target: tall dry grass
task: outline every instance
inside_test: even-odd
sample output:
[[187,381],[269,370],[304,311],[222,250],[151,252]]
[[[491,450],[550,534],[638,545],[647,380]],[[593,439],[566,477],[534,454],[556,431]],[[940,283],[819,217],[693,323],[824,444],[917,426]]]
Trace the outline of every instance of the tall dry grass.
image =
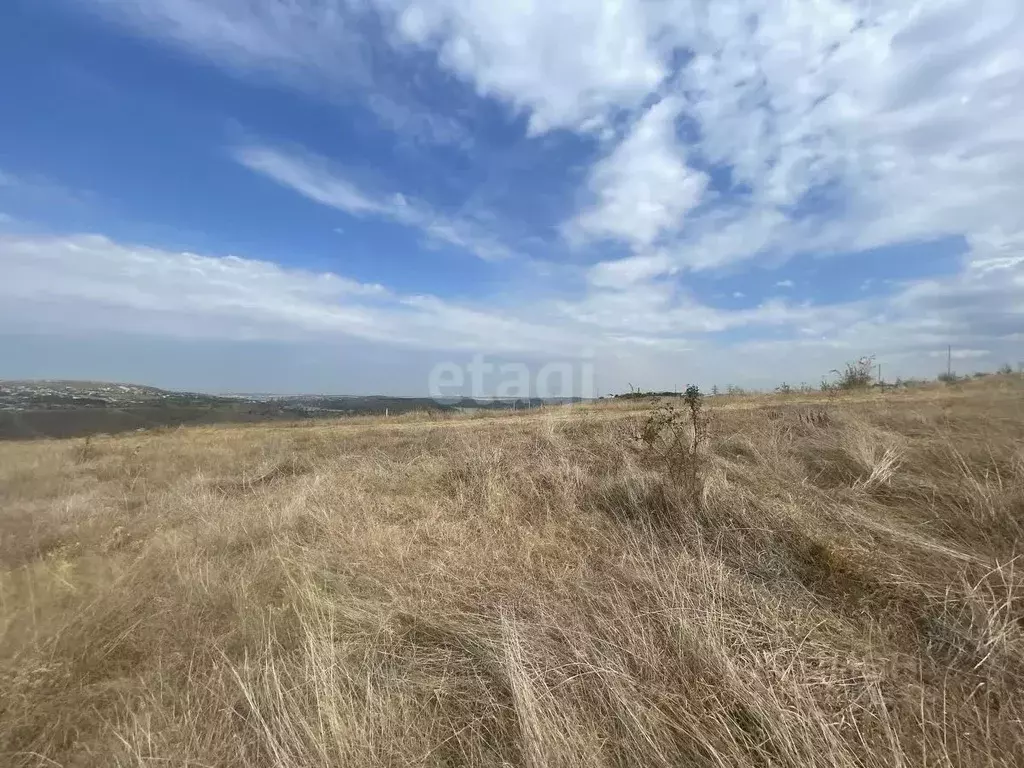
[[[644,403],[565,409],[489,418],[185,429],[115,438],[0,444],[0,764],[15,766],[501,766],[1015,766],[1024,764],[1024,565],[1018,557],[1024,522],[1024,388],[1005,377],[951,389],[838,398],[725,398],[714,403],[709,437],[695,456],[666,458],[655,442],[636,439],[648,417]],[[667,461],[695,461],[697,472],[677,472]]]

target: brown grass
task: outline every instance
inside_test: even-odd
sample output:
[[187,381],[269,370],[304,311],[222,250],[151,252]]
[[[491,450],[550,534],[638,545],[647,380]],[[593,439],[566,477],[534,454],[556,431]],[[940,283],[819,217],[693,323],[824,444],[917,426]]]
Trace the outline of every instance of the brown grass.
[[183,429],[113,438],[0,444],[0,764],[14,766],[679,766],[1016,766],[1024,764],[1024,607],[1024,387],[1008,376],[954,388],[841,397],[720,398],[714,402],[709,441],[700,447],[697,473],[679,472],[637,439],[651,405],[622,403],[502,416]]

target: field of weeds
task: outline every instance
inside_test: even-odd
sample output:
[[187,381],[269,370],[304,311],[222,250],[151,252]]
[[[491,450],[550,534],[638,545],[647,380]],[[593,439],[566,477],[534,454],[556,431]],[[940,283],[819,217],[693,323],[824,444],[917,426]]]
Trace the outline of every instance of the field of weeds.
[[695,416],[682,404],[615,403],[465,419],[418,418],[193,428],[102,439],[0,443],[0,764],[7,766],[878,766],[1024,766],[1024,381],[991,376],[962,386],[845,396],[713,398]]

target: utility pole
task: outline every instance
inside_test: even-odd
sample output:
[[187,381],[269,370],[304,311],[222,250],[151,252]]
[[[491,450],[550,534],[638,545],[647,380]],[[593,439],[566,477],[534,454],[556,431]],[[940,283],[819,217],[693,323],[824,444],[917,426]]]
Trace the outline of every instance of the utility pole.
[[881,384],[882,382],[882,364],[878,363],[877,367],[878,371],[877,376],[878,383]]
[[948,345],[947,352],[947,379],[951,378],[951,345]]

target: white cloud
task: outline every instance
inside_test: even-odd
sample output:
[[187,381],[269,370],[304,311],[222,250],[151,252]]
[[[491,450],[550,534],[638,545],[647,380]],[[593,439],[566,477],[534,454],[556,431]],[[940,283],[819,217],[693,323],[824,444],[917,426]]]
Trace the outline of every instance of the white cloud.
[[357,0],[124,0],[83,0],[83,4],[115,23],[126,26],[153,39],[169,43],[203,61],[213,63],[238,76],[268,79],[331,101],[350,103],[359,100],[377,119],[379,124],[401,136],[429,143],[469,146],[473,141],[456,118],[433,112],[401,78],[384,79],[375,68],[373,42],[367,32],[367,4]]
[[254,145],[236,147],[233,153],[234,158],[242,165],[300,193],[310,199],[356,216],[371,214],[399,218],[399,212],[403,206],[402,198],[398,195],[390,200],[375,199],[366,194],[351,182],[326,170],[326,160],[289,154],[269,147]]
[[[646,371],[645,386],[669,387],[680,369],[700,373],[700,381],[771,383],[771,379],[812,379],[846,359],[874,351],[893,376],[931,372],[934,352],[952,344],[956,351],[989,350],[992,361],[1014,360],[1024,322],[1024,259],[998,261],[979,252],[976,258],[985,268],[967,267],[962,275],[907,284],[894,296],[833,305],[795,304],[774,299],[741,311],[708,307],[660,276],[657,256],[616,282],[614,266],[596,269],[590,292],[578,299],[509,302],[500,310],[491,303],[452,302],[436,296],[399,294],[382,286],[240,257],[215,257],[126,245],[95,235],[48,237],[0,234],[0,325],[6,334],[27,332],[112,339],[125,335],[157,339],[252,341],[323,345],[349,337],[387,348],[431,351],[441,356],[469,352],[542,359],[572,359],[589,348],[597,352],[604,388],[614,390]],[[751,341],[723,341],[715,335],[738,329]]]
[[707,182],[706,175],[687,166],[685,150],[677,140],[675,122],[683,103],[676,99],[666,99],[651,107],[636,123],[629,134],[608,156],[597,163],[590,174],[588,187],[597,199],[596,204],[579,215],[567,228],[570,238],[580,240],[607,237],[619,239],[639,248],[648,246],[661,237],[676,231],[682,226],[684,216],[699,203]]
[[667,284],[640,283],[621,290],[599,290],[576,302],[562,302],[558,305],[565,318],[600,329],[601,333],[616,336],[627,332],[635,339],[647,334],[649,344],[665,343],[733,330],[744,329],[755,333],[771,329],[790,329],[794,332],[801,327],[813,327],[817,332],[834,331],[843,325],[863,317],[866,307],[858,304],[817,306],[808,304],[792,304],[777,300],[769,300],[755,307],[738,310],[719,309],[699,302],[693,297]]
[[727,225],[738,233],[722,243],[723,221],[702,221],[694,241],[681,250],[701,266],[710,242],[720,263],[749,258],[764,248],[787,254],[802,250],[856,250],[892,243],[977,232],[998,224],[1016,231],[1024,230],[1024,213],[1013,202],[1024,190],[1024,56],[1018,42],[1024,35],[1024,16],[1015,0],[959,1],[909,5],[859,4],[826,0],[814,4],[753,2],[709,5],[707,15],[679,15],[678,39],[696,54],[680,74],[679,87],[689,94],[688,111],[700,128],[699,150],[710,162],[730,167],[733,179],[752,190],[746,204]]
[[608,114],[620,108],[637,108],[668,74],[665,58],[649,44],[650,29],[645,3],[617,0],[613,3],[585,0],[494,2],[487,0],[378,0],[378,5],[393,11],[397,33],[408,44],[436,51],[439,63],[476,87],[480,94],[497,97],[528,113],[530,133],[538,134],[557,128],[589,130],[604,124]]
[[381,195],[368,193],[332,169],[326,160],[312,155],[289,152],[263,145],[247,145],[234,148],[232,155],[240,164],[314,201],[358,217],[375,216],[418,229],[430,240],[460,248],[486,260],[499,260],[513,257],[513,252],[501,243],[482,233],[474,223],[465,219],[447,218],[421,201],[410,199],[399,193]]
[[[800,303],[774,299],[740,310],[718,309],[699,302],[677,284],[661,277],[672,262],[664,257],[637,257],[601,263],[590,274],[591,291],[582,299],[557,305],[565,318],[600,329],[603,335],[647,339],[646,345],[670,345],[686,339],[698,361],[709,365],[734,351],[734,381],[742,377],[742,365],[755,365],[754,353],[768,356],[749,371],[787,377],[819,371],[823,360],[849,359],[874,352],[889,362],[896,376],[929,372],[930,351],[952,345],[958,350],[991,350],[992,356],[1019,357],[1019,329],[1024,327],[1024,246],[992,235],[977,240],[958,275],[911,281],[896,286],[895,293],[836,304]],[[748,341],[724,341],[708,335],[739,330]]]
[[[808,3],[754,0],[715,4],[685,0],[593,0],[494,2],[487,0],[186,0],[90,0],[106,15],[237,71],[266,73],[311,88],[355,88],[386,123],[427,126],[422,130],[459,141],[456,115],[429,114],[428,126],[418,119],[411,93],[384,93],[365,32],[367,13],[382,14],[385,38],[398,48],[432,52],[439,66],[527,115],[533,135],[558,128],[617,133],[625,116],[627,126],[622,143],[594,166],[586,188],[594,197],[565,229],[583,239],[608,237],[642,245],[680,232],[677,264],[702,269],[770,254],[777,260],[799,251],[847,251],[948,235],[972,235],[997,225],[1015,233],[1024,230],[1024,211],[1016,203],[1024,189],[1024,18],[1018,0],[956,0],[894,4],[824,0]],[[727,171],[745,195],[702,194],[705,179],[688,160],[694,156]],[[696,143],[689,147],[667,128],[679,111],[691,122]],[[630,117],[661,101],[629,127]]]
[[[822,0],[811,4],[749,0],[733,3],[695,3],[631,4],[646,9],[650,52],[684,51],[685,65],[650,96],[668,103],[681,98],[683,117],[691,122],[692,144],[663,133],[661,141],[636,142],[636,133],[651,116],[642,117],[610,155],[596,163],[586,188],[604,197],[603,206],[585,207],[565,229],[577,235],[582,221],[594,236],[610,236],[642,244],[660,236],[680,267],[702,269],[766,257],[775,265],[798,252],[852,252],[880,246],[959,235],[975,237],[996,227],[1008,235],[1024,232],[1024,210],[1015,202],[1024,196],[1024,54],[1024,15],[1017,0],[948,0],[934,3],[892,4]],[[612,173],[609,159],[626,153],[659,195],[669,196],[667,177],[688,157],[727,172],[733,188],[705,192],[699,210],[682,202],[674,209],[646,204],[651,197],[642,186],[630,188],[627,173]],[[684,186],[680,201],[696,199]]]
[[[93,202],[94,196],[91,191],[84,189],[70,189],[43,175],[35,173],[16,175],[0,169],[0,203],[11,206],[16,211],[28,204],[32,204],[63,209],[85,208]],[[12,214],[8,214],[8,223],[13,223],[16,217]]]
[[673,263],[670,257],[664,253],[637,256],[598,263],[589,269],[587,276],[588,282],[594,286],[606,288],[622,288],[661,275],[667,274],[673,271]]
[[[503,338],[524,323],[523,336],[543,347],[556,332],[576,341],[595,337],[647,348],[686,348],[711,360],[716,353],[692,337],[741,328],[754,336],[770,328],[773,339],[753,338],[744,350],[768,356],[858,354],[872,351],[932,363],[928,352],[948,344],[1000,354],[1024,323],[1024,47],[1024,19],[1019,0],[947,0],[896,4],[858,0],[691,2],[680,0],[590,0],[494,2],[487,0],[151,0],[91,0],[136,27],[238,71],[268,73],[311,90],[374,87],[357,21],[371,7],[383,12],[385,33],[400,52],[429,52],[441,68],[526,115],[530,136],[562,129],[601,138],[599,157],[584,175],[580,209],[567,216],[562,231],[580,244],[608,240],[628,246],[629,256],[585,269],[584,294],[549,305],[531,304],[495,318],[478,308],[452,307],[437,299],[394,299],[393,308],[461,336],[471,324]],[[893,296],[827,306],[776,301],[733,313],[702,305],[684,291],[686,271],[731,266],[758,259],[775,266],[798,252],[845,252],[947,236],[964,236],[972,247],[959,276],[900,285]],[[422,231],[427,236],[492,259],[506,254],[475,220],[441,214],[427,202],[370,191],[308,157],[252,146],[238,155],[251,168],[313,199],[356,216],[374,216]],[[374,111],[397,124],[417,122],[391,94],[382,94]],[[390,322],[360,301],[356,306],[376,323]],[[358,313],[344,327],[358,328]]]
[[1024,327],[1024,258],[993,260],[984,246],[977,246],[961,272],[953,276],[907,282],[891,297],[862,300],[838,307],[820,307],[819,316],[825,320],[836,308],[854,310],[845,316],[834,316],[835,322],[824,322],[803,340],[790,338],[769,342],[751,342],[742,348],[772,349],[790,359],[801,354],[821,356],[844,352],[852,356],[874,352],[890,362],[909,365],[917,361],[917,371],[927,370],[934,357],[945,357],[948,344],[966,360],[982,350],[994,358],[1016,359],[1019,354],[1019,329]]
[[145,34],[174,42],[189,51],[241,72],[254,70],[278,76],[300,84],[322,89],[330,83],[366,82],[369,78],[363,45],[349,3],[344,0],[294,0],[287,2],[272,0],[122,0],[86,0],[96,9],[114,21],[131,25]]
[[397,295],[379,285],[361,283],[333,274],[286,268],[273,263],[235,257],[215,257],[118,244],[102,236],[38,237],[0,235],[0,265],[6,278],[0,284],[0,326],[56,332],[123,332],[188,338],[261,339],[303,339],[344,335],[378,342],[432,349],[466,349],[509,350],[565,348],[569,338],[560,330],[537,325],[525,319],[451,305],[433,297]]
[[788,289],[794,287],[794,281],[787,279],[781,280],[775,283],[776,287],[784,288]]
[[[268,75],[310,91],[331,93],[380,85],[367,30],[376,25],[366,17],[372,9],[382,16],[395,46],[434,53],[439,66],[472,85],[479,94],[497,98],[526,113],[533,135],[559,128],[591,130],[605,124],[609,115],[622,108],[638,108],[669,74],[668,53],[652,45],[653,23],[649,11],[658,5],[634,0],[599,2],[587,0],[492,2],[488,0],[187,0],[85,0],[106,17],[240,73]],[[434,140],[460,142],[466,137],[457,122],[378,92],[370,106],[385,123],[407,128],[411,123]]]

